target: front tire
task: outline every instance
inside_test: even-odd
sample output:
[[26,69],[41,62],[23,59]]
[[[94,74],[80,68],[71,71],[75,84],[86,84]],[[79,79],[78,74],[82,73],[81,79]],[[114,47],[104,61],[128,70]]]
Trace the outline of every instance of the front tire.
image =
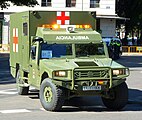
[[115,110],[120,110],[127,104],[128,100],[128,88],[126,83],[124,81],[123,83],[110,90],[110,94],[111,92],[113,94],[113,98],[108,98],[102,97],[102,100],[105,106],[110,109]]
[[42,105],[45,110],[50,111],[59,111],[62,107],[64,103],[64,97],[65,99],[64,94],[64,92],[62,88],[58,87],[53,83],[52,83],[51,79],[47,78],[45,79],[44,79],[41,85],[40,90],[40,100]]
[[21,95],[27,95],[29,90],[29,87],[21,86],[21,85],[25,83],[21,80],[20,76],[21,78],[20,73],[20,71],[18,70],[16,78],[17,88],[18,94]]

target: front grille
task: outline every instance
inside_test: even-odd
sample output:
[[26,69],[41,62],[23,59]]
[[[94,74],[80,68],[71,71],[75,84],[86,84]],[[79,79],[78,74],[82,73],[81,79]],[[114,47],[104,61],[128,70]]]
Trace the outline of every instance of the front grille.
[[99,78],[97,77],[103,78],[101,77],[106,78],[108,77],[108,70],[89,70],[87,71],[75,71],[74,73],[74,77],[75,79],[84,78],[96,78],[94,77]]

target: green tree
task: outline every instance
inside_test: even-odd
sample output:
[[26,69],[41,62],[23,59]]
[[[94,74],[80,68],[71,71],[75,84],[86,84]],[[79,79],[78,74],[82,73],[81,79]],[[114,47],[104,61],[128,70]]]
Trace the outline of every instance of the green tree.
[[23,6],[23,5],[32,7],[33,6],[38,4],[39,3],[35,0],[0,0],[0,7],[3,8],[1,9],[6,8],[10,6],[9,2],[13,3],[14,5]]
[[[127,20],[125,25],[126,27],[126,35],[127,37],[128,33],[132,33],[132,38],[133,36],[134,30],[137,30],[139,32],[138,30],[142,31],[142,9],[141,11],[142,5],[142,1],[140,0],[116,0],[117,8],[116,6],[116,11],[118,15],[123,17],[130,18],[130,20]],[[142,34],[141,32],[141,37],[139,38],[142,38]],[[139,36],[139,33],[138,34]]]

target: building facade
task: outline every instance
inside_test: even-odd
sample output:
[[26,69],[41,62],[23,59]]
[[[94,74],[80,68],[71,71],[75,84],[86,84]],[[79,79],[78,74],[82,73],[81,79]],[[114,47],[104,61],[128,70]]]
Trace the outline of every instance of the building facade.
[[[6,9],[0,10],[0,44],[9,44],[9,31],[10,27],[9,23],[10,19],[10,14],[16,12],[20,12],[30,10],[54,11],[62,11],[60,10],[67,11],[96,11],[97,25],[97,31],[99,31],[102,35],[102,37],[112,37],[115,35],[116,21],[115,17],[117,16],[115,13],[115,0],[57,0],[37,0],[39,4],[40,5],[38,5],[34,7],[18,6],[13,6],[11,3],[11,6]],[[4,49],[6,49],[5,47]]]

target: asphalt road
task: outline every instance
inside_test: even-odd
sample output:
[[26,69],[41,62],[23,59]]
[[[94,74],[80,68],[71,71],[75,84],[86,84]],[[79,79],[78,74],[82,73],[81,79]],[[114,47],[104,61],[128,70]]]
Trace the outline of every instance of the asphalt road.
[[[85,120],[116,120],[141,120],[142,118],[142,56],[140,55],[131,55],[131,56],[126,54],[116,61],[130,68],[130,75],[127,80],[127,82],[129,89],[129,102],[125,108],[121,111],[111,111],[104,107],[99,97],[91,97],[83,98],[80,100],[89,105],[94,105],[91,107],[87,107],[83,109],[80,109],[76,107],[70,106],[64,106],[62,111],[60,112],[48,112],[43,109],[40,103],[40,101],[38,97],[38,93],[34,93],[32,92],[27,96],[21,96],[17,95],[16,85],[15,83],[15,79],[12,78],[9,71],[9,64],[8,62],[9,58],[7,57],[0,57],[0,120],[26,120],[24,119],[31,120],[68,120],[66,119],[73,120],[80,120],[78,119]],[[80,103],[79,99],[76,102]]]

